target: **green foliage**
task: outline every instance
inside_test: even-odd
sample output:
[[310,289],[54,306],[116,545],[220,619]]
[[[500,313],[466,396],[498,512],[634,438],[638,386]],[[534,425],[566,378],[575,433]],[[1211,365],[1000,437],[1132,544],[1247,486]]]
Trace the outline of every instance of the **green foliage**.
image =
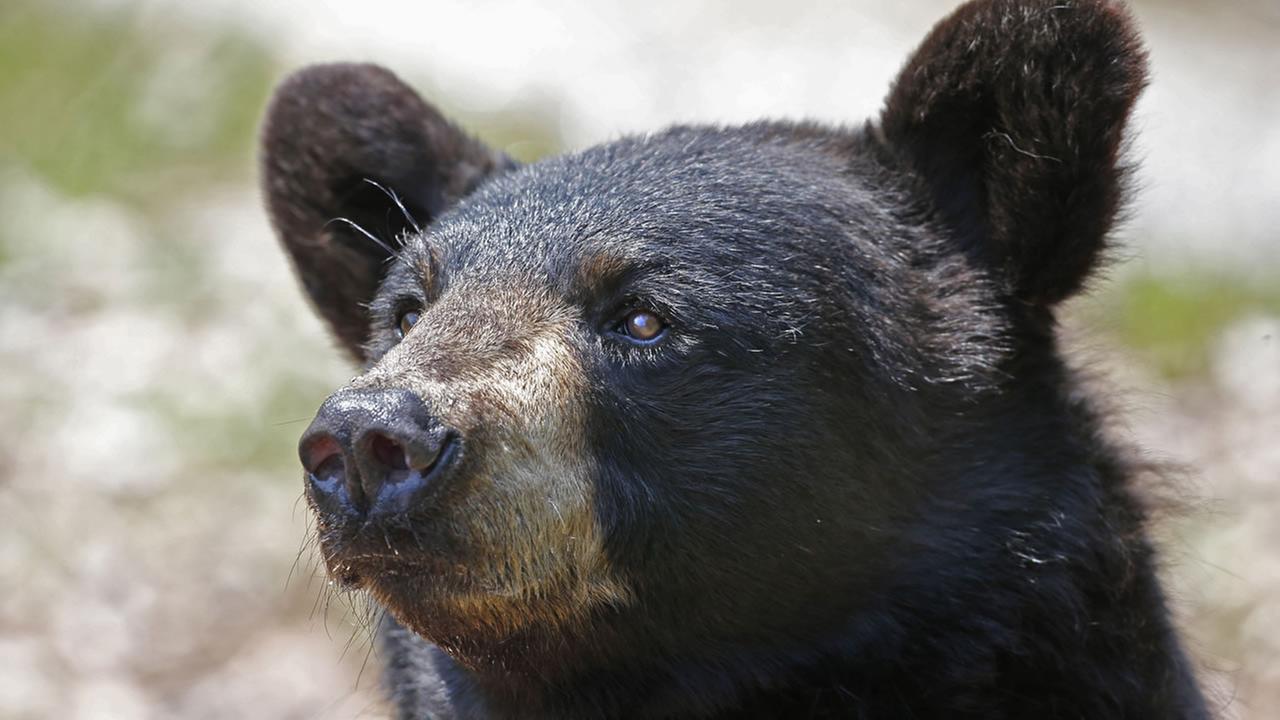
[[276,72],[266,51],[227,29],[192,34],[141,6],[127,6],[112,10],[76,8],[47,0],[8,0],[0,11],[0,114],[5,126],[0,135],[0,155],[6,163],[18,163],[71,197],[102,192],[134,201],[162,200],[179,184],[208,181],[230,173],[247,175],[254,129]]
[[1126,345],[1139,353],[1146,363],[1164,377],[1174,380],[1193,378],[1207,370],[1213,344],[1222,330],[1236,320],[1253,313],[1280,314],[1280,285],[1249,281],[1235,275],[1184,271],[1164,274],[1146,273],[1130,278],[1113,287],[1087,312],[1091,323],[1113,334]]

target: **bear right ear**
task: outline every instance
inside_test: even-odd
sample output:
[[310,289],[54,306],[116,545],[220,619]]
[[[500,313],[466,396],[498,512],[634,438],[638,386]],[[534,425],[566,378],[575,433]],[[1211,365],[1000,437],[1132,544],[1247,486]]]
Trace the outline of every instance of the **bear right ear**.
[[937,218],[975,263],[990,268],[1010,298],[1047,307],[1078,291],[1103,252],[1107,233],[1122,203],[1125,169],[1119,161],[1124,124],[1146,79],[1146,57],[1128,11],[1115,0],[973,0],[936,25],[897,78],[879,124],[887,145],[922,181]]
[[[312,66],[293,74],[278,87],[268,110],[261,137],[262,186],[271,220],[313,305],[351,355],[361,361],[369,333],[368,303],[373,299],[394,250],[415,222],[422,228],[493,172],[515,166],[513,161],[462,133],[390,72],[375,65],[333,64]],[[394,192],[406,212],[397,207]],[[356,227],[378,238],[372,240]]]

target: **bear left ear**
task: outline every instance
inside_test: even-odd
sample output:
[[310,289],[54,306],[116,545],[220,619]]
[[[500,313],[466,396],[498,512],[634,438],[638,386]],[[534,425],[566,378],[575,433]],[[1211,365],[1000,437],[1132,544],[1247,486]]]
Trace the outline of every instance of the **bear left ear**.
[[261,136],[262,191],[274,226],[311,301],[345,349],[360,361],[371,329],[368,307],[405,232],[427,225],[491,174],[513,168],[516,163],[462,132],[388,70],[368,64],[332,64],[307,67],[293,74],[277,88],[267,113]]
[[975,260],[994,271],[1012,298],[1046,307],[1076,293],[1100,258],[1108,231],[1121,205],[1126,168],[1119,163],[1124,125],[1146,79],[1146,57],[1130,16],[1121,4],[1107,0],[977,0],[964,5],[933,29],[896,79],[880,120],[884,140],[922,179],[940,219]]

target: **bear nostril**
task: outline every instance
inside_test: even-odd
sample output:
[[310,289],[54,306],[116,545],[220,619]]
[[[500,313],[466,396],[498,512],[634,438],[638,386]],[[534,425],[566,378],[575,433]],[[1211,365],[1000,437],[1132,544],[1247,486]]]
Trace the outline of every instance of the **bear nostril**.
[[302,463],[312,482],[318,490],[327,493],[332,493],[345,483],[346,475],[345,461],[341,447],[334,437],[327,435],[322,435],[304,443],[300,452]]
[[385,468],[395,471],[409,470],[411,464],[407,449],[394,439],[380,433],[374,433],[370,441],[369,449],[375,460]]
[[336,438],[330,435],[322,435],[306,442],[300,450],[301,460],[304,468],[308,473],[318,474],[320,467],[336,457],[341,462],[342,449]]
[[346,473],[344,460],[340,454],[333,454],[324,459],[316,469],[311,472],[312,481],[323,491],[332,492],[345,482]]

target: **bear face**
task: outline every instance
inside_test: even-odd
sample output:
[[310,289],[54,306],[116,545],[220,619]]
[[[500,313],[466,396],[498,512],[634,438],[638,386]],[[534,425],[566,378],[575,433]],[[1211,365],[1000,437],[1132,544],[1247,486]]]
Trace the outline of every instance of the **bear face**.
[[[506,172],[461,200],[423,233],[404,238],[370,307],[371,329],[363,350],[373,365],[336,399],[341,407],[353,391],[410,391],[461,446],[451,468],[409,506],[350,508],[310,486],[321,517],[325,552],[336,575],[364,583],[400,619],[427,637],[454,645],[480,640],[439,634],[442,626],[492,625],[494,644],[526,626],[539,631],[604,610],[661,607],[664,617],[631,621],[647,635],[687,623],[697,645],[714,639],[704,597],[734,589],[713,612],[752,634],[791,634],[825,616],[838,617],[893,544],[892,516],[906,516],[914,502],[903,451],[925,447],[920,420],[897,418],[917,439],[910,443],[882,421],[920,392],[969,403],[945,386],[979,387],[999,359],[999,314],[977,287],[983,279],[943,267],[922,276],[914,266],[929,241],[894,219],[884,190],[840,165],[849,149],[804,136],[801,127],[763,125],[743,130],[677,129]],[[818,577],[814,595],[788,609],[761,601],[779,586],[808,584]],[[640,314],[658,324],[653,338],[629,336],[628,322]],[[967,325],[933,324],[944,308],[962,309]],[[803,254],[810,259],[798,268],[763,260]],[[335,433],[324,421],[317,441],[328,448]],[[940,352],[968,345],[976,352]]]
[[[403,715],[704,715],[753,709],[767,716],[814,708],[840,716],[973,712],[987,716],[1199,713],[1202,708],[1167,621],[1122,459],[1103,440],[1054,349],[1053,307],[1084,284],[1122,200],[1122,127],[1145,78],[1144,56],[1125,11],[1111,2],[974,1],[938,25],[903,70],[878,121],[854,130],[788,123],[676,128],[522,166],[461,133],[385,69],[358,65],[314,66],[291,77],[276,93],[264,131],[264,188],[271,217],[311,300],[364,372],[326,401],[299,445],[325,561],[333,577],[366,591],[395,618],[386,633]],[[1114,689],[1073,664],[1109,667],[1126,662]]]

